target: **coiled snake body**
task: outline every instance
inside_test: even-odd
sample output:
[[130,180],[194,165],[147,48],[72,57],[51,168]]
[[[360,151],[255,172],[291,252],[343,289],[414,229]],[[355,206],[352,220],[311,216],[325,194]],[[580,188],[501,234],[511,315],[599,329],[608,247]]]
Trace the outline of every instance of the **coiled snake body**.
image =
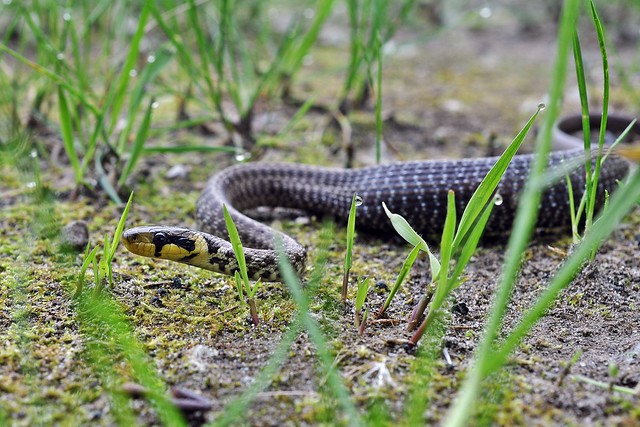
[[[224,203],[234,220],[244,247],[249,276],[254,279],[273,281],[280,280],[274,236],[279,235],[289,260],[298,271],[303,271],[306,255],[306,249],[292,238],[248,217],[243,211],[263,206],[301,209],[308,212],[332,215],[346,220],[353,194],[357,193],[364,200],[357,212],[357,227],[370,230],[391,231],[391,226],[381,204],[385,202],[389,209],[404,216],[416,231],[425,235],[437,235],[442,229],[445,220],[448,190],[455,190],[458,215],[497,158],[490,157],[476,159],[417,161],[383,165],[354,170],[349,170],[277,163],[254,163],[237,165],[223,170],[211,178],[197,201],[196,216],[200,231],[174,227],[158,226],[133,227],[124,233],[123,238],[126,247],[136,254],[174,260],[232,276],[238,268],[231,244],[223,236],[228,236],[222,209]],[[532,155],[516,155],[510,164],[497,189],[503,203],[495,206],[485,232],[493,234],[506,233],[512,225],[520,193],[524,186],[532,159]],[[570,223],[568,190],[565,179],[545,189],[536,227],[544,229],[567,229]],[[628,163],[614,155],[603,164],[598,185],[598,205],[603,204],[605,188],[612,192],[617,181],[628,173]],[[570,175],[575,200],[579,200],[585,188],[585,168],[576,168]],[[579,157],[584,158],[583,150],[579,148],[550,153],[550,166]]]

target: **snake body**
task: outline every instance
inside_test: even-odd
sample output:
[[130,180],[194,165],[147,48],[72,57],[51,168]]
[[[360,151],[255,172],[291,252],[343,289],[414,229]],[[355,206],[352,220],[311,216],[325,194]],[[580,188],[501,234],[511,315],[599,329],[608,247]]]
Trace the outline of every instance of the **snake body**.
[[[292,238],[247,216],[244,211],[263,206],[300,209],[311,213],[329,215],[346,220],[354,192],[363,199],[357,210],[356,226],[362,229],[386,232],[393,230],[382,206],[383,201],[392,212],[401,214],[417,232],[427,236],[440,234],[445,221],[448,190],[455,190],[457,214],[461,214],[472,194],[498,157],[470,159],[404,162],[350,170],[281,163],[256,163],[235,165],[215,174],[207,183],[196,204],[196,217],[200,231],[174,227],[158,226],[133,227],[123,234],[124,245],[134,253],[182,262],[231,276],[239,269],[231,245],[224,236],[228,236],[223,213],[223,205],[227,206],[240,234],[250,278],[271,281],[280,281],[275,240],[278,235],[290,262],[300,272],[304,269],[306,249]],[[503,203],[495,206],[485,232],[491,234],[504,234],[511,228],[520,194],[524,186],[533,159],[531,155],[517,155],[512,160],[497,189]],[[541,229],[566,229],[571,225],[567,182],[563,179],[544,190],[536,227]],[[611,191],[628,172],[628,163],[612,155],[603,165],[598,183],[597,206],[602,206],[606,189]],[[550,167],[584,157],[583,149],[579,148],[552,152],[549,161]],[[585,168],[577,167],[570,174],[575,201],[580,199],[585,187]]]

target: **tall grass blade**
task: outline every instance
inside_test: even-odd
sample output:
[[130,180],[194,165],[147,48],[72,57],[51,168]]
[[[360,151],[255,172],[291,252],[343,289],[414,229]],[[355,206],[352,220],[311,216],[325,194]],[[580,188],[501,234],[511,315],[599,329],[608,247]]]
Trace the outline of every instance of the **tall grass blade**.
[[573,279],[581,269],[585,262],[604,240],[620,223],[628,212],[637,205],[640,198],[640,168],[630,178],[628,182],[614,193],[610,200],[608,208],[593,225],[590,231],[554,276],[546,289],[536,302],[527,312],[515,328],[506,338],[503,344],[493,355],[490,361],[484,365],[483,375],[487,375],[497,369],[506,362],[508,356],[528,333],[538,320],[543,317],[545,313],[556,299],[558,295]]
[[599,44],[602,62],[603,82],[602,109],[602,114],[600,122],[600,126],[598,152],[595,163],[595,167],[591,182],[590,190],[587,195],[588,201],[586,209],[586,218],[585,233],[587,233],[592,223],[595,210],[595,205],[597,197],[597,190],[602,160],[602,157],[607,126],[607,122],[609,103],[610,84],[609,77],[608,60],[605,41],[604,29],[600,20],[594,2],[590,0],[589,4],[592,17],[595,26]]
[[127,90],[131,76],[131,72],[134,68],[138,59],[139,51],[150,10],[150,4],[154,0],[145,0],[144,4],[137,21],[137,28],[129,44],[129,50],[118,79],[114,86],[114,88],[109,97],[110,99],[107,105],[111,105],[111,120],[109,128],[112,134],[127,97]]
[[383,69],[382,54],[382,42],[380,32],[376,30],[374,49],[377,66],[376,83],[376,102],[375,106],[376,128],[376,138],[375,142],[376,152],[376,164],[381,163],[381,155],[383,139],[383,129],[382,106],[382,73]]
[[453,190],[449,190],[447,197],[447,212],[441,238],[440,259],[441,266],[438,279],[437,278],[438,285],[432,303],[432,309],[436,309],[440,307],[446,296],[449,292],[448,286],[450,263],[453,253],[453,249],[452,245],[456,228],[456,217],[455,194]]
[[277,246],[279,254],[279,262],[281,274],[291,293],[296,303],[301,323],[307,331],[312,342],[315,345],[319,360],[326,375],[328,385],[332,393],[332,396],[342,408],[348,421],[350,426],[359,427],[365,425],[352,401],[348,392],[336,370],[328,344],[322,332],[313,319],[309,314],[309,302],[307,296],[303,293],[301,284],[283,249],[281,242],[277,242]]
[[214,422],[210,424],[211,426],[222,427],[239,425],[239,421],[248,413],[249,408],[260,392],[268,388],[274,377],[287,359],[291,347],[293,343],[298,337],[302,329],[302,327],[299,317],[291,324],[270,356],[268,361],[248,387],[245,388],[242,393],[224,408],[222,414],[217,416]]
[[134,192],[132,191],[124,208],[121,216],[116,228],[110,247],[108,254],[106,254],[109,264],[111,264],[115,254],[115,250],[121,238],[132,202],[134,194]]
[[521,261],[521,256],[530,238],[537,216],[541,195],[541,191],[532,184],[542,175],[547,165],[550,148],[553,125],[558,114],[566,76],[567,59],[575,31],[579,8],[579,0],[566,0],[563,6],[558,35],[556,59],[554,66],[549,96],[548,112],[538,138],[536,152],[530,173],[530,178],[521,196],[511,235],[509,239],[506,258],[495,301],[491,310],[485,332],[477,352],[476,362],[470,370],[459,394],[449,409],[444,423],[445,427],[461,427],[465,425],[479,393],[480,383],[484,377],[484,373],[493,356],[493,348],[504,314]]
[[118,306],[108,293],[91,294],[82,292],[78,299],[78,315],[81,333],[84,335],[88,359],[94,371],[98,373],[103,387],[110,396],[113,406],[114,416],[118,419],[124,414],[129,414],[124,417],[135,425],[133,413],[130,409],[126,398],[121,391],[113,388],[122,384],[123,380],[119,374],[122,368],[116,361],[123,358],[131,369],[136,381],[149,391],[148,396],[163,425],[182,426],[186,425],[182,415],[167,397],[164,385],[154,369],[140,342],[136,339],[133,329]]
[[233,249],[237,260],[241,276],[245,284],[247,291],[250,289],[246,263],[246,261],[242,245],[237,228],[225,204],[223,206],[223,211],[225,222]]
[[406,278],[416,260],[421,248],[420,246],[414,246],[412,250],[406,258],[393,286],[385,302],[378,312],[377,316],[380,317],[383,315],[388,308],[393,298]]
[[147,60],[147,64],[142,71],[134,86],[130,96],[127,114],[127,123],[124,131],[121,133],[120,140],[119,152],[124,153],[126,149],[126,142],[135,121],[136,116],[141,104],[143,96],[149,84],[151,84],[160,72],[161,72],[174,56],[174,51],[165,46],[161,48],[156,52],[151,61]]
[[289,51],[284,60],[284,71],[289,76],[293,76],[300,68],[303,60],[315,42],[324,23],[331,13],[333,9],[334,0],[318,0],[314,9],[315,12],[313,20],[308,30],[297,45]]
[[453,247],[458,247],[466,236],[485,206],[490,202],[501,179],[513,158],[519,149],[537,117],[544,106],[540,105],[537,110],[532,116],[499,158],[484,178],[470,199],[462,215],[456,237],[453,243]]
[[155,100],[151,99],[146,110],[146,111],[130,152],[126,163],[120,175],[118,182],[118,186],[123,186],[134,168],[143,152],[144,144],[146,143],[151,123],[151,118],[154,107]]
[[343,273],[342,302],[346,301],[348,287],[349,273],[352,266],[352,259],[353,245],[355,237],[355,228],[356,212],[358,200],[358,196],[354,193],[352,200],[348,217],[347,227],[346,244],[345,256]]
[[71,165],[74,172],[76,184],[81,184],[82,178],[80,164],[75,145],[75,140],[73,130],[73,120],[69,109],[67,100],[62,87],[58,86],[58,98],[60,117],[61,134],[65,150],[69,159]]
[[[283,336],[267,362],[251,385],[244,390],[242,394],[225,407],[223,413],[217,417],[212,426],[220,426],[237,425],[243,416],[247,414],[248,409],[259,393],[269,386],[274,376],[286,360],[291,346],[302,330],[302,316],[308,314],[298,308],[298,313]],[[321,234],[321,240],[314,268],[306,289],[311,293],[315,292],[320,281],[324,276],[324,271],[328,253],[327,249],[333,238],[332,227],[330,223],[326,223]]]

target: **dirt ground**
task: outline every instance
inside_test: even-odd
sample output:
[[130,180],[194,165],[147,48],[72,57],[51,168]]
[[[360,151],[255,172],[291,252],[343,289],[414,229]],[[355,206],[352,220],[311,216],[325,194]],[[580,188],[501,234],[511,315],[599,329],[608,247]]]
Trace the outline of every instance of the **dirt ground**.
[[[384,63],[385,161],[488,155],[508,143],[546,95],[554,52],[554,26],[528,27],[523,21],[497,16],[489,29],[481,24],[439,31],[420,41],[410,29],[395,37]],[[479,404],[486,415],[475,424],[520,425],[636,425],[640,423],[639,398],[574,380],[574,374],[634,389],[640,380],[640,212],[636,211],[611,237],[515,353],[505,370],[488,381]],[[232,280],[176,264],[137,258],[120,248],[115,261],[116,284],[113,292],[166,384],[194,391],[212,402],[212,409],[189,419],[193,425],[215,420],[218,412],[251,383],[270,356],[294,315],[295,306],[284,285],[265,284],[257,294],[262,325],[251,326],[245,309],[238,307]],[[62,276],[57,271],[62,258],[43,240],[27,254],[16,255],[36,211],[15,175],[3,186],[2,215],[3,258],[0,271],[13,285],[2,287],[0,371],[2,406],[12,424],[114,424],[107,395],[82,355],[84,346],[67,281],[77,273],[77,258],[67,265]],[[415,352],[400,342],[407,337],[404,321],[430,281],[426,259],[420,261],[392,304],[387,321],[375,322],[360,336],[354,327],[353,306],[343,307],[339,300],[345,231],[339,226],[330,249],[327,273],[311,303],[312,315],[325,331],[341,375],[359,407],[366,408],[376,401],[384,401],[393,417],[400,415],[414,370]],[[460,385],[480,337],[502,264],[504,248],[499,242],[480,248],[467,270],[469,280],[456,291],[442,346],[451,359],[438,359],[430,388],[423,392],[431,401],[423,416],[429,425],[441,419]],[[246,415],[246,425],[331,425],[337,422],[335,402],[328,401],[325,380],[319,373],[315,349],[306,333],[299,334],[271,385],[259,394]],[[193,226],[193,204],[208,175],[234,162],[232,158],[187,155],[176,157],[156,156],[145,159],[134,178],[137,197],[128,224],[165,223]],[[531,243],[509,309],[505,327],[508,331],[549,282],[571,244],[566,235]],[[362,234],[356,239],[354,273],[370,276],[377,285],[368,302],[375,309],[386,299],[385,284],[391,286],[408,250],[395,240]],[[311,114],[300,143],[267,150],[260,160],[285,160],[340,165],[345,162],[338,138],[313,144],[324,118]],[[120,211],[103,200],[84,195],[74,202],[58,193],[52,207],[64,224],[77,219],[87,220],[93,241],[99,240]],[[339,25],[323,31],[323,47],[314,53],[315,65],[305,67],[293,94],[302,99],[322,88],[340,87],[340,75],[316,75],[336,49]],[[357,167],[373,163],[374,117],[370,109],[350,115]],[[323,219],[302,217],[277,223],[309,248],[312,263]],[[611,60],[638,70],[638,44],[612,32],[617,52]],[[612,110],[635,114],[638,106],[613,72]],[[583,42],[590,81],[599,82],[598,45],[587,32]],[[289,111],[282,105],[261,105],[256,120],[258,127],[267,128]],[[53,189],[70,178],[60,167],[44,161],[43,172]],[[140,424],[158,423],[153,411],[143,399],[132,401]],[[578,111],[579,101],[572,73],[565,96],[565,112]],[[166,179],[166,172],[178,163],[189,170],[186,178]],[[567,374],[566,366],[579,349],[583,353]],[[613,378],[609,372],[612,363],[619,369]],[[629,76],[638,88],[638,73]],[[178,134],[177,139],[201,136]]]

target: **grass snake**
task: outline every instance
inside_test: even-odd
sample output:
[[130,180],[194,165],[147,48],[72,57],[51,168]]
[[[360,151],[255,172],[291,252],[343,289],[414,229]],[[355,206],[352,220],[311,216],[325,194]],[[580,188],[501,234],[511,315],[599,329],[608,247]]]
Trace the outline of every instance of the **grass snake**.
[[[123,236],[124,245],[134,254],[177,261],[232,276],[238,268],[232,246],[228,240],[222,206],[226,205],[238,229],[244,248],[250,278],[271,281],[280,281],[277,254],[274,247],[274,236],[279,236],[290,262],[300,273],[304,269],[307,250],[291,237],[249,217],[244,212],[261,206],[300,209],[310,213],[329,215],[346,220],[353,194],[357,193],[364,202],[358,207],[356,226],[361,229],[385,232],[393,230],[382,206],[384,201],[391,211],[402,215],[421,235],[436,235],[441,231],[445,220],[448,190],[455,190],[458,216],[481,181],[498,157],[486,157],[473,159],[414,161],[373,166],[360,169],[342,169],[280,163],[251,163],[235,165],[221,171],[209,179],[196,204],[196,217],[200,231],[170,226],[141,226],[126,230]],[[512,226],[520,194],[528,174],[533,155],[515,155],[496,190],[503,202],[495,206],[485,233],[506,234]],[[543,192],[537,223],[539,229],[568,229],[571,220],[566,180],[561,180]],[[554,138],[561,150],[550,153],[549,167],[584,156],[581,140],[571,135],[581,129],[581,116],[572,116],[558,123]],[[602,166],[597,193],[597,207],[602,206],[606,188],[611,192],[628,171],[628,162],[612,155]],[[585,188],[585,167],[577,167],[570,174],[575,200],[579,200]],[[619,134],[631,120],[623,117],[609,116],[608,129]]]

